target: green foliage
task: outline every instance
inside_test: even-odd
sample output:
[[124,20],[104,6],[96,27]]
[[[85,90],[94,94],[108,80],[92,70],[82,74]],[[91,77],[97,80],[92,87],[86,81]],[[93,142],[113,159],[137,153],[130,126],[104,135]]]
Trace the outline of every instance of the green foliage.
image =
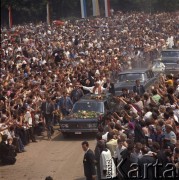
[[156,9],[160,11],[178,11],[179,9],[179,0],[156,0],[155,6],[156,4]]
[[[12,8],[13,14],[13,22],[17,24],[18,23],[28,22],[45,21],[46,19],[46,5],[47,1],[51,2],[50,3],[51,13],[51,18],[54,19],[60,19],[68,17],[80,17],[81,13],[80,0],[5,0],[1,0],[1,23],[8,23],[8,8],[9,4]],[[120,10],[125,11],[143,11],[152,13],[158,11],[175,11],[179,10],[179,0],[111,0],[111,7],[116,11]],[[87,2],[87,12],[88,16],[92,16],[92,0],[86,0]],[[101,15],[103,16],[104,14],[104,0],[99,0],[100,6]]]

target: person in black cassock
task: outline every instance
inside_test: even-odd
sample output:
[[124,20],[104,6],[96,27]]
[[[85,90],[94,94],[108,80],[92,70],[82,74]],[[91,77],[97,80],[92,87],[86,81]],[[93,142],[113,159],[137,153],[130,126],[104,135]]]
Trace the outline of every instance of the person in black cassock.
[[60,57],[58,53],[55,53],[55,62],[57,66],[59,62],[60,64],[61,60],[61,55]]
[[[5,133],[5,135],[2,135],[2,141],[0,143],[0,161],[1,161],[3,165],[11,165],[15,164],[16,160],[15,156],[16,158],[16,154],[17,155],[15,150],[15,146],[12,145],[12,139],[8,139],[8,137]],[[8,143],[5,142],[9,141],[8,142]]]

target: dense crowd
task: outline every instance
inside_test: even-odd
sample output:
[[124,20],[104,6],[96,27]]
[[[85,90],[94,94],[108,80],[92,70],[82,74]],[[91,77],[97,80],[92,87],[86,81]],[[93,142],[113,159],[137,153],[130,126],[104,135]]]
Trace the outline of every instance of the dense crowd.
[[[118,179],[138,178],[145,177],[148,179],[153,179],[161,177],[165,179],[170,177],[175,179],[179,174],[179,99],[179,77],[171,77],[169,74],[166,79],[161,76],[159,83],[151,87],[151,91],[148,93],[144,91],[140,96],[138,91],[129,92],[124,89],[123,94],[119,97],[114,97],[122,109],[117,112],[109,113],[105,118],[105,126],[100,128],[97,137],[97,143],[93,160],[95,166],[97,163],[97,174],[100,179],[108,179],[118,177]],[[137,82],[133,89],[143,89],[141,84],[140,86]],[[149,166],[153,167],[148,168]]]
[[[52,135],[54,131],[51,123],[56,124],[61,117],[69,114],[75,102],[79,100],[83,95],[89,92],[97,94],[103,91],[107,92],[111,88],[107,85],[115,81],[117,73],[125,69],[150,65],[153,59],[157,58],[160,54],[160,50],[173,47],[176,48],[179,46],[178,37],[178,24],[177,13],[161,13],[157,14],[131,13],[126,13],[118,12],[113,17],[105,18],[80,19],[72,21],[65,21],[59,25],[55,24],[49,26],[44,23],[34,24],[30,24],[15,26],[11,29],[1,28],[1,48],[0,91],[0,132],[2,135],[2,140],[0,145],[2,162],[5,164],[11,164],[15,163],[16,152],[21,152],[25,151],[24,147],[31,141],[36,142],[35,136],[40,134],[43,131],[44,117],[46,122],[51,128]],[[120,145],[121,140],[113,139],[113,132],[119,137],[118,133],[124,131],[124,124],[126,129],[124,135],[122,143],[125,143],[125,149],[131,148],[130,144],[127,140],[136,130],[138,126],[130,121],[142,119],[146,117],[143,121],[141,135],[144,130],[145,137],[150,136],[149,131],[149,127],[153,127],[153,133],[156,134],[156,127],[161,132],[162,136],[165,131],[165,124],[172,126],[172,132],[176,135],[175,127],[175,123],[172,119],[173,114],[177,111],[178,106],[177,101],[178,94],[173,94],[179,91],[175,85],[178,81],[173,77],[169,79],[174,82],[169,88],[167,83],[157,87],[152,90],[152,95],[146,94],[142,96],[130,97],[134,99],[128,100],[127,94],[121,99],[115,99],[127,104],[133,100],[140,108],[140,115],[133,109],[135,116],[131,115],[131,105],[124,105],[125,112],[121,115],[117,113],[114,116],[114,120],[111,119],[112,115],[106,120],[108,128],[103,131],[110,131],[107,136],[106,140],[118,142]],[[140,143],[144,143],[144,138],[139,137]],[[169,146],[177,143],[168,141]],[[116,118],[120,123],[114,123]],[[114,152],[109,148],[113,157]],[[168,108],[167,103],[173,106]],[[170,101],[165,100],[168,96]],[[135,136],[135,141],[138,136]]]

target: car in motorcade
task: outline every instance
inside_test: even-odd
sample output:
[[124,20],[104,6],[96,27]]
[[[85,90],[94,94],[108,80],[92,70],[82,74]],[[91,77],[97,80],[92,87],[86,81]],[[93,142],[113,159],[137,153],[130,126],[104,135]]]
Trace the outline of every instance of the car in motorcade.
[[63,135],[66,136],[70,134],[74,134],[91,133],[97,133],[99,125],[102,125],[102,120],[104,115],[110,110],[109,106],[110,100],[111,95],[109,94],[96,95],[92,94],[88,94],[88,95],[83,96],[80,100],[75,103],[70,114],[60,121],[60,130]]
[[165,73],[168,74],[172,74],[170,73],[174,74],[179,73],[179,49],[168,49],[161,51],[161,61],[164,63],[165,67]]
[[125,88],[129,90],[129,91],[133,91],[133,86],[135,85],[135,81],[138,80],[140,80],[141,85],[143,85],[145,89],[146,90],[158,80],[159,76],[159,74],[154,74],[152,70],[147,68],[138,68],[134,69],[126,70],[124,71],[119,73],[117,82],[114,84],[115,90],[115,95],[121,95],[123,87],[124,88]]

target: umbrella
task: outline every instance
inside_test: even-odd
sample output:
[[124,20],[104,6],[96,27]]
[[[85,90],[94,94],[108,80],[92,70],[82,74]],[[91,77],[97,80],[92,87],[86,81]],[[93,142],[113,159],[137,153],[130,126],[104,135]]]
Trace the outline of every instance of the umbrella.
[[54,25],[63,26],[64,24],[64,22],[59,20],[54,20],[53,23]]

